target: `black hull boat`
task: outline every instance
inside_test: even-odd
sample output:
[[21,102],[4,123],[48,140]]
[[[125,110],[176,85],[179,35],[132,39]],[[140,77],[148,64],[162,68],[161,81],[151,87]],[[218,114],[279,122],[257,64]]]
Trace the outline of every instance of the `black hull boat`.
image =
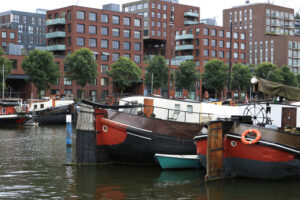
[[92,162],[99,163],[114,162],[127,164],[144,165],[156,165],[154,153],[173,154],[195,154],[196,150],[192,140],[194,136],[201,131],[202,125],[198,123],[188,123],[164,120],[152,117],[148,117],[141,115],[135,115],[126,113],[111,109],[112,107],[98,105],[92,104],[92,106],[86,105],[90,103],[86,102],[80,108],[77,124],[77,160],[79,163]]
[[[288,133],[281,131],[247,124],[237,123],[232,123],[228,129],[229,122],[222,122],[211,122],[211,125],[219,123],[218,128],[223,127],[223,133],[217,134],[213,130],[206,134],[199,134],[194,138],[199,158],[201,164],[210,170],[213,162],[218,163],[221,168],[217,170],[222,173],[217,176],[231,177],[236,176],[263,179],[275,179],[300,178],[300,134]],[[213,152],[213,149],[217,149],[219,154],[217,157],[217,153],[210,153],[210,164],[207,163],[207,151]],[[222,148],[217,148],[213,147],[214,143],[213,134],[218,141],[214,141],[222,144]]]
[[51,108],[41,111],[35,113],[33,117],[35,121],[36,121],[40,124],[51,125],[62,124],[66,124],[66,115],[70,115],[74,116],[74,106],[73,104],[69,104],[71,105],[62,106]]

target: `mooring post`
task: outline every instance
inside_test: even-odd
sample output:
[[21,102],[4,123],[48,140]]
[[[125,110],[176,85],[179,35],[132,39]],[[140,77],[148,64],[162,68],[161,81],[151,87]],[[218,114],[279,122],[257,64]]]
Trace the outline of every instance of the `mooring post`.
[[222,121],[211,121],[209,124],[208,128],[207,147],[207,152],[206,171],[205,181],[208,182],[217,180],[224,179],[223,156],[223,149],[224,151],[223,144],[223,125]]
[[72,116],[70,115],[66,115],[67,132],[66,139],[66,143],[67,147],[71,147],[72,143]]

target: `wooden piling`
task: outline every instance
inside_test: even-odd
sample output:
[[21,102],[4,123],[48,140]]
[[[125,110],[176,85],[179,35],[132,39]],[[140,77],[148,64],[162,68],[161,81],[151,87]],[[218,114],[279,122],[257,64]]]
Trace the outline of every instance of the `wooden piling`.
[[223,122],[221,121],[214,121],[210,122],[208,127],[207,148],[207,155],[206,168],[207,172],[205,178],[206,182],[218,180],[225,178],[224,176],[223,159],[223,150],[224,152],[223,143]]

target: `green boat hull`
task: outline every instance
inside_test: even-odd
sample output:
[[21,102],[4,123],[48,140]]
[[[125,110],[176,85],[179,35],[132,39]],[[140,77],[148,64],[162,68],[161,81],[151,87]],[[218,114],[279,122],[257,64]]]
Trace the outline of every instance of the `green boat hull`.
[[195,156],[191,157],[193,158],[188,158],[179,155],[175,157],[176,156],[157,155],[156,153],[155,157],[162,169],[182,169],[193,168],[197,168],[198,160],[199,159]]

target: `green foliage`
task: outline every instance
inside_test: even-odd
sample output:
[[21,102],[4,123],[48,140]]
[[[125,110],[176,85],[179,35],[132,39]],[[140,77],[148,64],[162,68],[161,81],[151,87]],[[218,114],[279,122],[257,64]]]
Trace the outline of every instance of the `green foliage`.
[[81,86],[83,88],[88,83],[90,83],[94,81],[97,75],[97,64],[93,57],[93,52],[87,48],[80,48],[82,49],[78,49],[73,53],[66,56],[64,63],[67,67],[66,73],[66,77],[70,79],[70,80],[74,80],[77,81],[77,85]]
[[290,67],[286,66],[282,66],[279,70],[280,73],[282,78],[282,82],[281,83],[285,85],[296,87],[298,86],[298,84],[296,76],[290,69]]
[[195,86],[195,82],[200,78],[196,69],[196,67],[195,62],[191,61],[186,61],[181,63],[178,70],[176,74],[176,87],[182,89],[187,89],[189,93]]
[[224,65],[223,61],[217,60],[218,59],[213,59],[206,63],[204,67],[205,69],[204,73],[202,77],[204,79],[202,79],[205,83],[204,87],[207,89],[211,89],[215,91],[215,93],[219,93],[223,88],[226,84],[227,79],[228,75],[228,66],[226,65]]
[[[0,69],[1,79],[2,81],[3,74],[3,65],[4,67],[4,78],[8,78],[7,77],[10,73],[12,70],[12,64],[10,60],[5,57],[4,56],[4,52],[2,48],[0,46]],[[2,82],[1,80],[0,83],[0,88],[2,92],[3,84],[2,86]]]
[[244,91],[248,90],[250,86],[250,82],[252,77],[252,74],[250,70],[249,66],[243,65],[239,63],[234,65],[233,65],[232,69],[231,78],[231,83],[232,89],[240,91]]
[[282,83],[283,81],[280,71],[277,66],[271,63],[260,63],[255,70],[255,72],[256,76],[257,76],[264,79],[275,82]]
[[51,84],[57,83],[56,82],[58,78],[59,78],[60,74],[58,66],[54,61],[54,57],[53,54],[47,51],[43,51],[35,49],[35,50],[30,51],[28,56],[26,56],[21,65],[21,66],[25,72],[29,77],[29,81],[31,82],[37,87],[39,91],[42,90],[46,90],[50,88]]
[[122,94],[124,90],[132,85],[132,83],[137,82],[140,78],[142,73],[139,67],[132,61],[128,58],[124,57],[120,57],[116,62],[111,65],[111,68],[109,72],[108,70],[108,75],[112,77],[114,82],[121,91],[121,95]]
[[296,86],[300,88],[300,73],[298,73],[296,75],[297,83],[298,85]]
[[163,88],[167,86],[169,73],[168,72],[168,67],[166,66],[166,62],[163,56],[159,55],[152,58],[149,62],[149,64],[147,68],[147,71],[145,75],[145,84],[149,87],[151,87],[152,81],[152,73],[153,75],[153,88],[156,89]]

